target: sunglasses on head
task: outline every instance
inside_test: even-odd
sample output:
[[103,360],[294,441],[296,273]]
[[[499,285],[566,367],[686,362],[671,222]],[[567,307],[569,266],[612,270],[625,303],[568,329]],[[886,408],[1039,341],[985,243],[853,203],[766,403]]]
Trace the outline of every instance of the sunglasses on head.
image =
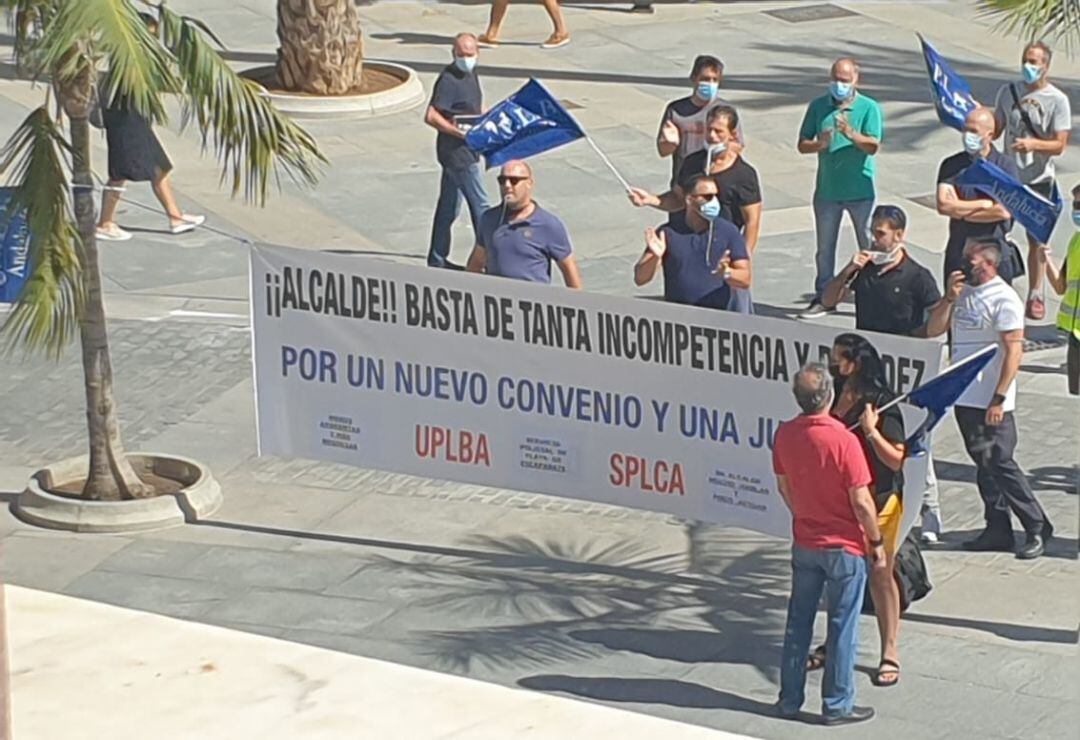
[[515,186],[521,182],[529,179],[529,177],[527,176],[498,175],[497,180],[500,186],[504,185],[508,183]]

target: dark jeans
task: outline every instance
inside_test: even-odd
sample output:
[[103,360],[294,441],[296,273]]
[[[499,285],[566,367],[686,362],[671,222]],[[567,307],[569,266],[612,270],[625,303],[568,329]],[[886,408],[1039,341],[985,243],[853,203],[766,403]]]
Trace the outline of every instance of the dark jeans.
[[1013,458],[1017,440],[1017,428],[1013,412],[1005,412],[1003,422],[995,427],[985,424],[985,409],[955,406],[955,415],[967,452],[975,463],[977,472],[977,485],[984,504],[984,516],[988,530],[1011,535],[1012,529],[1009,513],[1011,508],[1028,534],[1040,534],[1048,517],[1035,497],[1024,473]]
[[461,195],[464,195],[471,217],[474,235],[479,236],[479,220],[484,211],[488,208],[487,195],[483,179],[483,171],[479,163],[474,163],[466,167],[443,167],[440,185],[440,190],[433,222],[430,245],[427,261],[429,266],[443,267],[447,263],[451,246],[451,231],[460,209]]
[[828,619],[826,646],[827,659],[824,668],[822,692],[822,712],[830,716],[851,714],[855,693],[854,667],[858,645],[858,626],[867,575],[865,558],[848,553],[841,548],[817,550],[794,545],[792,549],[792,586],[783,646],[779,706],[782,713],[791,715],[799,712],[805,698],[806,662],[810,649],[815,615],[824,590],[826,596]]
[[1068,341],[1067,358],[1067,367],[1068,387],[1070,395],[1080,395],[1080,342],[1074,332],[1070,332]]

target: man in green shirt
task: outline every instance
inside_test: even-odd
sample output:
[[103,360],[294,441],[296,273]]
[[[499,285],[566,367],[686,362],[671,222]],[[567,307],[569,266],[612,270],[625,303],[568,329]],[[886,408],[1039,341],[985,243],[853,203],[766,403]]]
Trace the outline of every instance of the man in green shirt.
[[858,92],[859,66],[853,58],[840,58],[831,67],[829,93],[815,99],[809,104],[800,129],[797,148],[800,153],[818,155],[818,168],[813,202],[816,233],[816,274],[813,299],[801,318],[816,318],[833,309],[826,309],[820,301],[825,287],[834,276],[837,242],[843,215],[846,211],[854,228],[859,251],[869,250],[869,221],[875,197],[875,155],[879,150],[883,136],[883,119],[880,106],[875,100]]

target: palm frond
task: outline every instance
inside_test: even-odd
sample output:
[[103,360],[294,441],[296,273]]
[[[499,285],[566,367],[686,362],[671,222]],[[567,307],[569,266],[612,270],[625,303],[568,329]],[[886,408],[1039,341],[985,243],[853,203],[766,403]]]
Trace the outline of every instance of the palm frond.
[[246,200],[264,204],[271,180],[280,187],[278,168],[284,170],[293,180],[305,185],[315,185],[320,165],[327,162],[310,134],[275,109],[255,83],[239,76],[221,57],[206,39],[200,23],[171,11],[163,4],[157,9],[165,46],[175,55],[183,85],[184,124],[194,120],[200,131],[204,148],[211,146],[222,165],[221,182],[229,182],[233,196],[242,190]]
[[87,66],[95,67],[99,58],[104,58],[108,69],[107,88],[104,92],[106,101],[123,100],[125,105],[154,121],[164,121],[166,116],[161,94],[179,87],[172,69],[170,56],[147,27],[129,0],[79,0],[60,4],[55,16],[45,26],[37,47],[36,63],[59,83],[72,80]]
[[1048,39],[1062,41],[1068,50],[1072,51],[1080,40],[1080,0],[977,0],[982,15],[996,20],[998,30],[1029,40]]
[[10,208],[14,211],[26,208],[29,231],[29,261],[31,272],[1,330],[6,337],[8,350],[19,344],[43,351],[56,358],[75,335],[82,312],[84,293],[78,248],[79,236],[72,215],[64,153],[71,151],[56,122],[43,105],[29,114],[9,140],[0,154],[0,173],[7,173],[15,188]]

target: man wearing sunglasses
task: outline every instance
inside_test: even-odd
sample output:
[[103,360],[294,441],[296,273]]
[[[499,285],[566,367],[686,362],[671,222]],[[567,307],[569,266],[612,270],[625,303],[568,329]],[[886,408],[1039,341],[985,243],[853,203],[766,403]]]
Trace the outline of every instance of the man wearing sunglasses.
[[650,228],[645,231],[646,249],[635,266],[634,281],[639,287],[649,283],[662,265],[664,277],[664,297],[666,301],[724,310],[729,308],[732,288],[749,289],[751,281],[751,265],[748,251],[742,235],[732,223],[722,218],[717,185],[712,176],[700,175],[688,184],[684,198],[685,218],[655,229]]
[[467,271],[542,283],[551,283],[551,262],[556,263],[568,288],[580,289],[582,284],[568,232],[563,221],[532,200],[533,180],[531,168],[523,161],[515,160],[506,163],[497,178],[503,199],[502,204],[486,211],[481,217],[477,234],[477,242],[468,260]]

